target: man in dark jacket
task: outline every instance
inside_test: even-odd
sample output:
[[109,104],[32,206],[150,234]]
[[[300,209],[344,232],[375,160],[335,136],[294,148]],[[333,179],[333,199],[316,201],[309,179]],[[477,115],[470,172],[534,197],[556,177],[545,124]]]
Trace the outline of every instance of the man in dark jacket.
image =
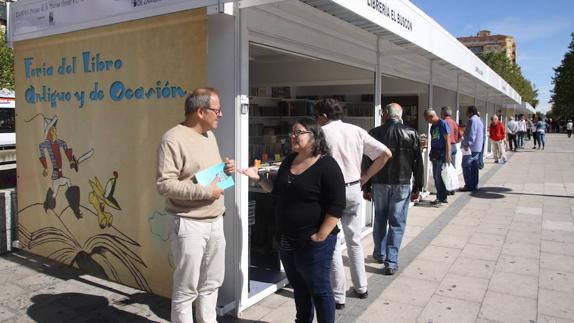
[[[423,185],[423,164],[417,131],[407,126],[402,124],[402,107],[396,103],[392,103],[384,107],[383,112],[384,124],[371,130],[369,134],[387,146],[393,154],[392,158],[364,187],[364,198],[369,201],[374,200],[375,218],[373,228],[374,247],[373,256],[378,262],[386,264],[382,274],[389,275],[394,275],[398,268],[398,254],[405,229],[410,200],[417,199]],[[363,164],[366,168],[371,161],[365,158]],[[411,179],[414,173],[414,183],[411,196]]]

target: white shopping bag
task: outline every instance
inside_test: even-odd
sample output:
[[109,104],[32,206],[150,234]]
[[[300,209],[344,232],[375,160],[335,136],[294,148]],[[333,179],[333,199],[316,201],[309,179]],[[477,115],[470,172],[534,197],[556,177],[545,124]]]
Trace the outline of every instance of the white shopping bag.
[[441,175],[447,191],[453,191],[458,189],[459,187],[458,175],[453,165],[449,163],[445,163],[442,168]]

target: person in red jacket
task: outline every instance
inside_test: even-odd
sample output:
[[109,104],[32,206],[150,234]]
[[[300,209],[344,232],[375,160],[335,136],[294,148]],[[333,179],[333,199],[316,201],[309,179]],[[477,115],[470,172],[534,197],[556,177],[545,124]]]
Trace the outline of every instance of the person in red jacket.
[[507,159],[505,155],[505,136],[506,138],[505,129],[503,123],[499,121],[498,116],[494,115],[491,118],[491,123],[489,127],[489,135],[493,149],[493,153],[495,161],[495,163],[499,163],[499,160],[503,165]]

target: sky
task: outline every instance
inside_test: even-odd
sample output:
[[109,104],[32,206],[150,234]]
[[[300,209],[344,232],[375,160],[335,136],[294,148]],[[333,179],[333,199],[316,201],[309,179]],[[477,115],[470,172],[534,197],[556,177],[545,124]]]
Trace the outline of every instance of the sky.
[[547,0],[541,1],[521,0],[412,0],[410,1],[432,18],[455,37],[470,36],[475,36],[478,31],[484,29],[490,30],[493,35],[499,34],[513,36],[517,43],[517,63],[521,68],[524,76],[534,84],[538,90],[539,105],[536,110],[545,112],[551,108],[550,99],[554,72],[553,68],[558,67],[572,39],[571,34],[574,30],[574,0]]

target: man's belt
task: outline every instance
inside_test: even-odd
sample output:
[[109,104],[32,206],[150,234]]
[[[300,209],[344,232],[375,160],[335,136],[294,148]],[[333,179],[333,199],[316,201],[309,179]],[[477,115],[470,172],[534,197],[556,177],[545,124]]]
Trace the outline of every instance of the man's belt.
[[349,187],[360,183],[360,180],[355,180],[357,181],[353,181],[351,182],[345,183],[345,187]]

